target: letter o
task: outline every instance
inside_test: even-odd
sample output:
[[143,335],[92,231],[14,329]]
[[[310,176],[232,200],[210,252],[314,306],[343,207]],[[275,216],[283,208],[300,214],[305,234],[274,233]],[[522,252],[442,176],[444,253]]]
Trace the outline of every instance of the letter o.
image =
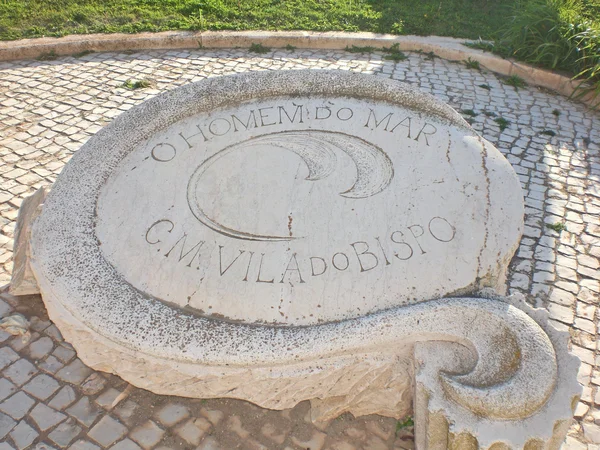
[[[340,108],[337,112],[337,118],[342,121],[346,121],[352,118],[353,116],[353,110],[349,108],[345,107],[344,108]],[[340,114],[343,111],[348,111],[349,113],[349,115],[345,118],[341,117]]]
[[455,236],[456,231],[455,227],[450,224],[447,220],[441,217],[436,216],[430,220],[428,226],[430,234],[437,240],[441,242],[449,242],[453,240]]
[[[172,160],[176,155],[176,150],[174,146],[170,144],[166,143],[160,143],[155,145],[151,151],[151,157],[155,160],[159,162],[167,162]],[[162,150],[157,154],[156,150],[163,147],[170,147],[171,151],[167,150],[164,155]],[[172,152],[172,155],[169,159],[168,155]]]
[[[210,123],[208,128],[211,133],[212,134],[216,136],[222,136],[229,132],[232,126],[230,122],[226,119],[222,118],[218,118],[216,119],[215,119]],[[219,126],[214,124],[217,122],[219,121],[223,121],[227,124],[227,128],[224,132],[220,133],[217,132],[219,127]],[[215,125],[216,130],[213,130],[213,125]]]
[[[337,270],[341,271],[345,271],[349,266],[349,258],[344,253],[340,252],[336,253],[335,253],[332,258],[332,264]],[[337,266],[335,260],[337,255],[342,255],[345,259],[346,260],[346,264],[344,268],[341,268]]]

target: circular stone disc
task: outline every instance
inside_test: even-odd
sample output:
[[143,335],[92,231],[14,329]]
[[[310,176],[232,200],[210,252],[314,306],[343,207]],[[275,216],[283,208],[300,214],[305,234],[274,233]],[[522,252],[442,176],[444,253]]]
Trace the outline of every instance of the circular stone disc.
[[[499,287],[522,232],[523,203],[519,182],[509,163],[451,108],[405,84],[358,74],[323,71],[257,72],[210,79],[166,92],[122,114],[85,144],[66,166],[49,195],[32,234],[33,267],[46,301],[54,301],[83,323],[104,336],[149,353],[163,353],[162,342],[176,342],[199,316],[248,324],[311,325],[359,317],[380,310],[452,295],[472,293],[485,286]],[[185,359],[202,357],[185,350]]]

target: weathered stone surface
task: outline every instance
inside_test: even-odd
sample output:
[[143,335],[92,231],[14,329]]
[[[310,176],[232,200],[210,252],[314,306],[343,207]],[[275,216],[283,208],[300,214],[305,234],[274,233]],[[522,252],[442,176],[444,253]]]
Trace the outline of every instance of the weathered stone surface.
[[[529,308],[521,295],[505,299],[505,307],[500,300],[492,308],[504,309],[503,323],[515,333],[509,332],[486,349],[479,347],[477,353],[479,360],[475,361],[468,348],[454,343],[420,342],[415,346],[416,378],[415,421],[415,443],[418,448],[453,448],[471,450],[494,448],[529,449],[560,449],[572,420],[573,413],[581,394],[581,387],[575,378],[580,362],[567,348],[568,332],[560,332],[548,324],[548,314],[545,310]],[[489,317],[479,316],[477,328],[498,327],[489,321]],[[485,368],[482,360],[489,364]]]
[[9,291],[13,295],[23,295],[36,294],[40,293],[35,277],[31,269],[30,262],[30,241],[31,225],[41,211],[41,205],[43,204],[47,194],[47,189],[42,187],[29,197],[23,201],[19,210],[15,232],[13,255],[13,268]]
[[[438,299],[452,294],[473,294],[486,285],[502,292],[505,270],[521,236],[523,208],[518,180],[507,162],[451,109],[403,85],[352,74],[307,72],[256,74],[209,81],[175,90],[125,113],[79,151],[58,179],[33,230],[33,265],[50,316],[89,366],[117,373],[140,387],[172,395],[245,398],[265,407],[284,410],[307,398],[313,400],[312,420],[326,421],[348,410],[358,415],[373,413],[402,417],[413,407],[414,351],[429,341],[443,341],[459,347],[438,360],[466,375],[447,376],[445,366],[435,366],[435,376],[421,384],[431,392],[443,384],[440,402],[452,404],[451,418],[436,410],[439,420],[463,422],[459,410],[517,427],[521,418],[536,416],[559,390],[556,413],[538,423],[541,439],[548,439],[556,420],[568,421],[570,402],[577,393],[562,372],[567,352],[527,313],[498,299],[470,298]],[[468,426],[455,442],[469,442]],[[492,433],[482,443],[502,440]]]
[[[305,325],[362,316],[370,312],[490,286],[502,290],[505,270],[515,250],[522,226],[522,195],[516,175],[500,153],[474,132],[454,110],[402,84],[351,74],[306,71],[293,73],[264,73],[230,77],[189,85],[154,99],[123,115],[89,142],[63,172],[51,195],[35,239],[39,273],[53,285],[61,283],[46,262],[51,252],[57,268],[57,254],[71,253],[70,265],[101,263],[114,269],[110,284],[121,278],[152,297],[207,315],[252,323]],[[45,229],[60,214],[71,230],[73,223],[81,223],[81,235],[71,232],[69,237]],[[84,184],[76,178],[84,171],[88,179]],[[95,240],[83,243],[83,235]]]

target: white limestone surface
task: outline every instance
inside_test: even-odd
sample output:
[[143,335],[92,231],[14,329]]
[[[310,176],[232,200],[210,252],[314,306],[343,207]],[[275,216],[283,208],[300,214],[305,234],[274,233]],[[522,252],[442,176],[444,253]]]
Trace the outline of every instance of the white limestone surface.
[[[148,131],[139,141],[115,143],[129,146],[97,191],[95,230],[103,257],[130,285],[156,298],[206,315],[249,323],[307,325],[356,317],[387,308],[493,286],[501,291],[505,270],[520,237],[523,213],[520,187],[515,173],[499,152],[469,128],[452,110],[430,111],[426,107],[348,93],[291,92],[287,94],[260,89],[260,77],[243,76],[249,81],[234,89],[251,91],[252,98],[224,102],[206,111],[183,110],[186,116]],[[310,78],[309,74],[295,73],[282,80],[282,92],[290,78]],[[361,75],[348,75],[348,80],[362,80]],[[97,146],[91,141],[84,153]],[[325,84],[329,74],[319,74]],[[122,118],[133,128],[135,122]]]

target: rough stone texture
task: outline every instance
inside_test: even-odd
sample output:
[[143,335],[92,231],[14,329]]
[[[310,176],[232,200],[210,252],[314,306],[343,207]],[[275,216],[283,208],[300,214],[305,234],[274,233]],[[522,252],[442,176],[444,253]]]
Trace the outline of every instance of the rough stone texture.
[[[277,51],[258,56],[239,50],[162,51],[131,54],[93,54],[78,58],[67,57],[52,61],[22,61],[0,65],[0,157],[5,165],[0,165],[0,283],[9,281],[12,266],[11,255],[13,231],[19,202],[40,187],[50,185],[72,154],[89,136],[119,113],[167,89],[209,76],[249,70],[275,70],[295,68],[323,68],[359,71],[410,82],[464,112],[473,109],[475,116],[463,113],[476,129],[505,154],[517,172],[526,196],[526,227],[519,251],[511,264],[509,283],[511,291],[537,295],[538,306],[549,308],[556,325],[571,330],[573,349],[587,361],[580,366],[579,381],[586,387],[576,412],[577,421],[571,428],[563,450],[598,450],[598,444],[591,441],[593,433],[584,434],[583,424],[593,424],[598,417],[600,379],[597,358],[597,332],[579,328],[578,318],[592,317],[595,325],[599,290],[598,275],[587,271],[567,273],[579,255],[600,257],[597,232],[600,203],[597,187],[600,174],[599,143],[600,115],[563,97],[531,87],[516,89],[504,84],[502,78],[485,71],[481,72],[426,55],[410,54],[408,60],[396,63],[384,60],[382,54],[360,55],[336,51]],[[195,417],[213,417],[216,424],[198,448],[236,448],[242,438],[228,430],[228,416],[237,415],[253,440],[270,449],[297,448],[295,442],[322,442],[320,435],[305,419],[309,410],[305,402],[292,410],[279,412],[257,409],[244,402],[229,400],[208,400],[201,405],[190,400],[176,399],[189,408]],[[345,415],[322,431],[326,436],[322,448],[412,448],[411,426],[401,430],[395,438],[396,421],[374,415],[358,419]],[[133,388],[115,408],[114,418],[128,417],[126,424],[130,430],[154,416],[159,407],[172,400]],[[538,247],[548,248],[555,256],[542,270],[555,274],[554,278],[534,283],[532,274],[539,270],[533,254],[540,254]],[[126,79],[155,79],[154,88],[132,91],[119,87]],[[64,365],[51,355],[35,362],[39,370],[52,375]],[[558,287],[575,295],[570,304],[554,303],[544,297]],[[287,437],[282,446],[263,435],[260,429],[270,422]],[[0,332],[0,345],[13,347],[24,358],[30,358],[28,349]],[[55,449],[61,448],[42,435],[32,448]],[[186,441],[172,441],[167,435],[157,447],[185,448]],[[113,377],[110,386],[122,393],[127,385]],[[499,116],[511,122],[502,132],[495,121]],[[567,230],[559,232],[545,226],[563,222]],[[121,448],[139,449],[131,440],[124,439]],[[13,178],[11,171],[22,167],[28,173]],[[75,400],[83,395],[76,385],[74,389]],[[542,133],[547,130],[555,132],[556,137]],[[7,434],[9,448],[16,448]]]
[[[568,334],[557,330],[548,323],[548,312],[541,310],[532,310],[520,295],[507,300],[527,311],[530,325],[524,326],[527,344],[520,346],[518,350],[511,348],[510,339],[506,334],[501,342],[496,340],[490,350],[497,358],[494,365],[483,372],[479,371],[479,360],[474,370],[469,370],[472,365],[464,354],[466,348],[446,343],[432,342],[417,343],[415,351],[415,358],[417,366],[415,409],[415,441],[417,448],[430,449],[446,444],[451,448],[484,449],[503,444],[516,449],[527,449],[529,445],[541,449],[558,449],[562,443],[570,425],[574,407],[580,399],[581,388],[575,378],[580,363],[577,357],[569,353],[566,344]],[[445,376],[439,376],[443,372],[465,374],[451,377],[468,386],[472,390],[467,411],[460,407],[457,397],[449,386]],[[527,355],[532,350],[538,359],[547,351],[543,359],[553,362],[552,367],[532,362],[531,372],[527,374],[527,364],[532,355]],[[516,372],[511,381],[501,382],[511,370]],[[491,392],[485,384],[491,384],[494,379],[498,383]],[[506,323],[516,319],[507,311]],[[514,383],[518,378],[525,385],[518,387]],[[549,386],[542,388],[544,380],[548,380]],[[534,347],[530,347],[530,341],[538,341]],[[485,317],[476,319],[485,324]],[[484,357],[483,352],[477,352],[480,358]],[[543,345],[538,339],[545,341]]]
[[45,199],[47,192],[46,188],[42,187],[34,194],[23,201],[19,209],[16,226],[13,253],[13,269],[9,292],[14,295],[22,295],[39,294],[39,289],[34,275],[31,270],[30,261],[30,241],[31,225],[41,211],[41,206]]

